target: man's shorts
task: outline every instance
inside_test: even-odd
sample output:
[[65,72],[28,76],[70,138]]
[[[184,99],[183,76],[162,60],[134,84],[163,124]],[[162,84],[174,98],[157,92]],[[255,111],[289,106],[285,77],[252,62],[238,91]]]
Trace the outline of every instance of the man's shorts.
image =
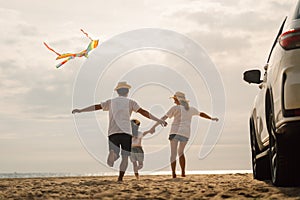
[[128,156],[130,156],[131,150],[132,140],[132,136],[128,134],[124,133],[117,133],[109,136],[109,150],[114,150],[114,151],[118,156],[120,152],[120,146],[122,150],[121,152],[121,155]]
[[143,162],[144,160],[144,152],[142,148],[143,147],[137,146],[139,147],[132,147],[131,150],[131,154],[130,158],[132,162],[138,161],[139,162]]
[[169,135],[169,140],[174,140],[172,139],[182,142],[187,142],[188,140],[188,138],[177,134],[173,134]]

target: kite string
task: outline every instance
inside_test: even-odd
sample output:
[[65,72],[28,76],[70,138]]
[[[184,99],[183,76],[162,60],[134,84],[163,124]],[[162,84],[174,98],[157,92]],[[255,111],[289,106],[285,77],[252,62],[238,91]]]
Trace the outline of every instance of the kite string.
[[55,53],[59,56],[61,56],[61,54],[57,52],[53,49],[48,46],[45,42],[43,42],[46,47],[50,50]]
[[89,33],[87,33],[82,29],[79,29],[92,41],[94,40],[87,34]]

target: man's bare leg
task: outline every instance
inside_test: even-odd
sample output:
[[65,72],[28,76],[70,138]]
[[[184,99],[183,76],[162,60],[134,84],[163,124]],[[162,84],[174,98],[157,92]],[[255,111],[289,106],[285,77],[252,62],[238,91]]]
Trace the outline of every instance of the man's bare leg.
[[122,155],[122,159],[120,165],[120,169],[119,174],[118,181],[123,181],[123,178],[126,170],[128,166],[128,156],[126,155]]
[[114,151],[115,150],[110,150],[107,160],[107,162],[108,166],[113,167],[114,163],[118,158],[118,157]]

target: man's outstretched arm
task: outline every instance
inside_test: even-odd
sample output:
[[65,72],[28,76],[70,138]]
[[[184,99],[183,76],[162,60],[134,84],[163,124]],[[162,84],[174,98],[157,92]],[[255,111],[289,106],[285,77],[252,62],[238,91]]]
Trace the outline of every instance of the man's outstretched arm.
[[102,108],[101,104],[95,104],[97,105],[93,105],[82,109],[74,109],[72,112],[72,114],[84,112],[89,112],[98,110],[102,109]]
[[164,120],[158,118],[153,115],[149,112],[141,108],[137,111],[137,112],[144,116],[145,117],[153,120],[164,126],[168,125],[166,124],[168,123]]

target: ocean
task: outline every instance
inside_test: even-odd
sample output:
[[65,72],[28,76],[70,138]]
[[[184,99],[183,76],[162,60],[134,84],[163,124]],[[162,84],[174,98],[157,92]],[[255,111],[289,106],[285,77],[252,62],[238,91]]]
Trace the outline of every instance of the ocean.
[[[119,172],[109,172],[89,173],[80,173],[82,174],[76,173],[51,173],[53,172],[45,173],[40,173],[36,172],[30,173],[21,173],[16,172],[12,173],[0,173],[0,179],[9,178],[38,178],[59,177],[75,177],[96,176],[117,176]],[[235,174],[239,173],[243,174],[248,173],[252,173],[252,170],[213,170],[211,171],[187,171],[186,173],[187,175],[198,174]],[[169,175],[172,173],[169,171],[164,171],[150,172],[144,171],[139,173],[142,175]],[[133,175],[132,171],[125,174],[132,175]],[[180,174],[179,170],[177,173]]]

